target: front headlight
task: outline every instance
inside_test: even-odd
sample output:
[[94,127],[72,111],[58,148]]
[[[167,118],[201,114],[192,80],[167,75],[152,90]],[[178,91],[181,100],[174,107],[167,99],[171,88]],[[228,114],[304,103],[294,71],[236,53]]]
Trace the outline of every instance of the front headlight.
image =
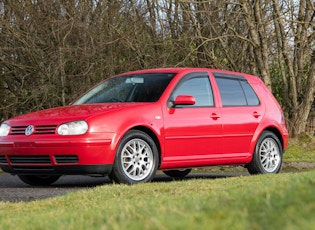
[[59,135],[81,135],[86,133],[88,129],[88,125],[87,122],[83,121],[75,121],[71,122],[65,123],[59,126],[57,131]]
[[0,130],[0,137],[3,137],[8,135],[10,130],[10,126],[8,124],[4,123],[2,125],[1,123]]

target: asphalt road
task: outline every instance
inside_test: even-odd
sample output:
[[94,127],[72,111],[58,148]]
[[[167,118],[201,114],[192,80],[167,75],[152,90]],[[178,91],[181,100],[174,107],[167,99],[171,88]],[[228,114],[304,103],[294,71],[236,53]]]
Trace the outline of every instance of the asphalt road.
[[[108,177],[100,177],[78,176],[62,176],[58,181],[53,184],[49,186],[41,187],[33,187],[28,185],[24,183],[16,176],[6,173],[0,173],[0,201],[7,202],[12,202],[31,201],[64,195],[70,192],[74,192],[80,190],[102,185],[108,185],[109,187],[112,183]],[[247,173],[240,172],[234,173],[228,173],[192,173],[187,176],[185,180],[200,178],[216,179],[221,178],[250,175]],[[173,181],[170,177],[165,176],[163,173],[160,173],[155,176],[154,182],[162,182]]]

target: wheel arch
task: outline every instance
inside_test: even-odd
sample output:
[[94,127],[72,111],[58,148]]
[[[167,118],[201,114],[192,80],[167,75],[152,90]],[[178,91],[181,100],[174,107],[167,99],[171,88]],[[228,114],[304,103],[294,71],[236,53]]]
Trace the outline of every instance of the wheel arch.
[[159,158],[158,167],[159,168],[161,164],[161,158],[162,160],[161,154],[162,156],[161,151],[162,151],[161,148],[161,144],[157,135],[153,130],[147,127],[143,126],[136,126],[132,128],[127,131],[126,133],[131,130],[138,130],[143,132],[150,136],[154,142],[158,151]]
[[269,131],[275,134],[279,140],[280,142],[282,151],[284,151],[284,141],[282,136],[280,132],[277,128],[273,127],[268,127],[266,128],[261,132],[265,131]]
[[[280,131],[275,128],[268,127],[261,132],[255,146],[255,149],[253,153],[251,162],[247,163],[245,166],[250,174],[278,173],[281,169],[283,151],[283,139],[281,135]],[[277,150],[271,143],[270,145],[271,141],[275,145],[277,145]],[[268,144],[262,144],[266,142],[267,140]],[[267,139],[273,139],[273,141],[269,140]],[[260,147],[263,146],[263,148]]]
[[[113,181],[118,182],[116,183],[133,184],[151,181],[155,175],[156,171],[159,167],[160,163],[160,151],[161,147],[158,141],[158,136],[149,128],[141,126],[135,126],[129,129],[128,129],[121,135],[116,147],[115,153],[115,157],[112,170],[108,176]],[[152,150],[144,150],[146,145],[148,149],[148,144]],[[127,158],[127,161],[123,160]]]
[[255,150],[255,148],[260,136],[261,136],[264,131],[268,131],[271,132],[276,135],[277,138],[279,139],[281,146],[282,153],[284,153],[284,140],[282,135],[278,128],[272,126],[268,126],[264,128],[259,132],[255,133],[254,138],[252,140],[250,148],[250,152],[252,155],[252,157]]

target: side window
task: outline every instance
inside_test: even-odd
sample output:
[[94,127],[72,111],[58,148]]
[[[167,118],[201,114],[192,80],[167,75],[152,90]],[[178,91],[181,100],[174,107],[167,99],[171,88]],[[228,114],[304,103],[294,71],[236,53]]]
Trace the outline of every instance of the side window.
[[247,104],[250,106],[256,106],[260,104],[259,100],[256,94],[250,85],[247,81],[240,81],[245,94],[247,100]]
[[240,79],[236,78],[232,78],[216,77],[216,81],[218,85],[222,101],[222,105],[225,106],[248,106],[259,105],[259,101],[256,94],[248,83],[247,81]]
[[187,76],[181,81],[172,94],[171,98],[174,99],[179,95],[190,95],[195,97],[196,102],[194,106],[214,106],[213,94],[208,76],[195,76],[191,77]]

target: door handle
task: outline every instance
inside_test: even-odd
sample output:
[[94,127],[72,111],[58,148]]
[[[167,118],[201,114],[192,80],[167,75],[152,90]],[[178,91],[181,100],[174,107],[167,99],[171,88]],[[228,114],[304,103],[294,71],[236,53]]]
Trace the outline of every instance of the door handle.
[[215,113],[213,113],[209,116],[214,120],[216,120],[221,117]]
[[261,116],[258,112],[254,111],[256,112],[253,112],[253,116],[256,118],[259,118]]

